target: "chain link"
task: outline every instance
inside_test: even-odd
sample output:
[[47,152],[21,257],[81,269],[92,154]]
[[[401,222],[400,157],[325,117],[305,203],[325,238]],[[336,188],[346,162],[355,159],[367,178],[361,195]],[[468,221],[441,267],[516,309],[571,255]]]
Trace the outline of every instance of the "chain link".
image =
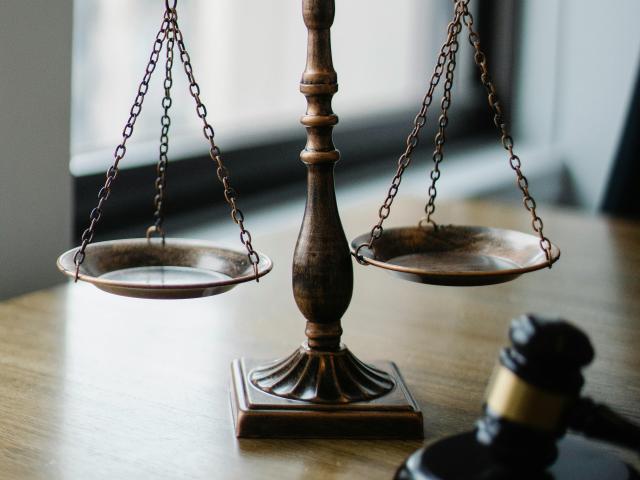
[[411,156],[419,142],[419,133],[426,123],[427,112],[433,100],[433,94],[440,81],[441,77],[445,70],[445,65],[450,53],[451,47],[461,28],[460,23],[464,9],[458,4],[466,3],[470,0],[458,0],[455,5],[453,20],[448,24],[446,40],[440,50],[434,70],[431,77],[427,91],[422,101],[421,107],[413,122],[413,128],[407,138],[405,151],[400,156],[397,162],[397,169],[390,186],[387,196],[378,211],[379,217],[378,221],[371,229],[369,241],[358,246],[355,252],[356,261],[367,266],[359,253],[363,247],[372,248],[373,244],[383,234],[383,223],[389,215],[393,201],[399,190],[403,173],[411,162]]
[[521,162],[518,156],[513,151],[514,143],[507,127],[502,108],[496,93],[495,87],[489,74],[486,57],[481,48],[479,36],[473,27],[474,21],[467,4],[463,4],[463,21],[469,32],[469,41],[474,49],[474,61],[479,68],[481,81],[487,93],[489,105],[494,115],[492,120],[499,132],[502,145],[508,152],[510,165],[516,174],[516,182],[523,195],[523,204],[532,216],[531,226],[540,238],[539,244],[546,257],[549,269],[552,265],[551,241],[543,234],[543,222],[536,212],[536,203],[528,189],[528,181],[521,170]]
[[214,138],[214,131],[207,119],[207,110],[200,97],[200,86],[196,81],[194,75],[190,57],[186,49],[182,33],[178,25],[177,19],[175,16],[172,21],[174,26],[175,38],[178,48],[180,54],[180,58],[189,82],[189,90],[196,103],[196,112],[203,124],[203,132],[210,145],[209,153],[216,166],[216,172],[217,176],[224,188],[224,197],[231,210],[231,217],[238,226],[240,230],[240,239],[247,251],[248,258],[252,265],[255,275],[256,282],[259,282],[258,273],[258,266],[260,259],[258,253],[252,248],[252,240],[250,232],[244,227],[244,216],[242,212],[238,207],[236,203],[237,192],[230,184],[229,173],[223,162],[220,150],[216,144]]
[[[166,189],[166,174],[168,166],[169,132],[171,121],[169,114],[169,110],[172,105],[171,90],[173,83],[172,71],[174,56],[175,32],[174,24],[172,21],[167,34],[165,73],[163,86],[164,88],[164,96],[162,100],[163,114],[161,118],[161,130],[159,152],[159,158],[156,169],[157,175],[155,182],[155,187],[156,193],[154,199],[155,210],[153,215],[154,219],[154,224],[147,229],[147,238],[149,239],[152,234],[156,233],[161,235],[163,245],[165,241],[165,231],[163,227],[164,217],[164,197]],[[168,12],[172,19],[178,17],[174,9]]]
[[441,101],[441,112],[438,122],[438,130],[434,138],[435,147],[432,158],[434,163],[430,176],[431,183],[428,189],[429,198],[425,206],[425,217],[419,221],[420,226],[424,226],[424,224],[431,224],[434,228],[438,228],[436,222],[431,218],[435,210],[435,200],[437,195],[436,184],[441,175],[439,166],[444,157],[444,147],[446,139],[445,131],[449,121],[448,113],[452,100],[452,90],[454,79],[454,72],[456,65],[456,55],[459,48],[458,36],[462,28],[461,22],[459,21],[453,26],[455,27],[454,36],[451,42],[447,58],[443,97]]
[[126,153],[126,145],[128,140],[132,135],[136,121],[141,112],[145,96],[148,90],[151,77],[154,71],[171,22],[171,16],[168,10],[164,15],[162,23],[154,41],[152,51],[139,87],[127,121],[122,133],[122,141],[116,148],[114,154],[114,161],[107,171],[105,183],[98,193],[98,204],[90,213],[89,217],[90,223],[81,236],[81,244],[73,258],[76,268],[74,281],[78,280],[80,267],[84,260],[86,255],[85,251],[88,245],[94,239],[96,225],[102,217],[104,204],[110,195],[112,186],[118,174],[118,165]]

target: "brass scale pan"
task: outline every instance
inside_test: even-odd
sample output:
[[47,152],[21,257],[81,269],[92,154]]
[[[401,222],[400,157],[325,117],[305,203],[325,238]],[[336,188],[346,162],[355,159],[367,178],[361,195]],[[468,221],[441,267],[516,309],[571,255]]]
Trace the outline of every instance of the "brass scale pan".
[[[178,299],[203,297],[224,293],[237,285],[266,275],[272,269],[272,262],[266,255],[259,253],[259,262],[257,266],[257,276],[246,252],[222,247],[204,241],[167,238],[164,245],[159,239],[136,238],[99,242],[88,245],[86,259],[80,267],[78,279],[90,283],[107,292],[130,297],[157,299]],[[62,254],[57,261],[58,268],[69,277],[75,277],[76,269],[74,258],[77,247]]]
[[[559,259],[560,251],[556,245],[551,244],[551,257],[549,262],[540,247],[539,238],[535,236],[516,231],[480,226],[464,226],[448,225],[435,228],[417,226],[385,229],[383,234],[375,243],[373,249],[362,247],[358,253],[362,262],[385,269],[406,280],[437,285],[464,286],[489,285],[510,281],[525,273],[545,268]],[[367,243],[370,233],[365,233],[355,238],[351,244],[354,254],[360,245]]]

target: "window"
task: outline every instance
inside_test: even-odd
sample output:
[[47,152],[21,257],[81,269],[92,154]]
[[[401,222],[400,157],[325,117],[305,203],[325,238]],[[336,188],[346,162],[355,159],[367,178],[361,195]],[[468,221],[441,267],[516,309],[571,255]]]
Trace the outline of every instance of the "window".
[[[305,100],[297,88],[305,60],[306,30],[301,18],[300,0],[259,1],[253,0],[178,0],[179,20],[216,137],[241,193],[264,188],[264,180],[284,181],[304,169],[293,169],[297,153],[304,144],[304,129],[297,123],[305,108]],[[335,133],[337,145],[353,166],[376,155],[397,155],[427,83],[451,13],[450,2],[351,0],[338,3],[332,34],[333,56],[341,91],[334,97],[334,109],[342,121]],[[164,2],[157,0],[75,0],[74,19],[71,171],[77,178],[77,225],[81,228],[112,158],[161,20]],[[179,60],[176,55],[174,71],[168,200],[169,210],[213,200],[211,184],[216,182],[211,165],[201,159],[208,151]],[[121,168],[130,170],[119,176],[102,223],[109,223],[109,211],[127,211],[127,220],[135,220],[138,201],[143,203],[139,214],[148,216],[153,182],[153,168],[140,168],[157,161],[163,67],[159,61]],[[469,52],[463,52],[456,71],[455,108],[475,108],[484,101],[471,90],[474,71]],[[262,170],[259,183],[254,172],[257,165]],[[143,190],[146,200],[137,194]]]

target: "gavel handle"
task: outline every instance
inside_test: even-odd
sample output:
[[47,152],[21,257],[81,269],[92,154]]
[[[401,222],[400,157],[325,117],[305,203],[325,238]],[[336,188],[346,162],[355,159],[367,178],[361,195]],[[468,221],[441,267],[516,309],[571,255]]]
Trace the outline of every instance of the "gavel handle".
[[568,427],[590,437],[619,445],[633,450],[640,455],[640,427],[619,415],[606,405],[600,404],[587,397],[582,397],[577,402],[571,413]]

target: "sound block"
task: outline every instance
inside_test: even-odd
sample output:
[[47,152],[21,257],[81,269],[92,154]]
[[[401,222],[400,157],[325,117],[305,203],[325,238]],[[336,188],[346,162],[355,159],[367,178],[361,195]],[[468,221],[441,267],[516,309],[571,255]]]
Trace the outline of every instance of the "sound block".
[[475,432],[469,432],[441,440],[428,447],[419,450],[409,457],[396,473],[395,480],[556,480],[640,480],[638,473],[631,467],[613,455],[596,447],[584,439],[573,436],[567,436],[558,443],[559,455],[554,464],[547,470],[539,473],[507,468],[494,462],[488,448],[478,443],[475,437]]
[[246,359],[237,359],[232,362],[231,394],[231,405],[236,436],[258,438],[383,438],[414,439],[423,438],[423,420],[421,411],[409,391],[396,365],[391,362],[372,362],[372,365],[387,372],[393,379],[395,386],[387,395],[364,402],[343,403],[339,404],[315,403],[284,398],[264,392],[256,387],[249,381],[248,374],[255,368],[266,362]]

